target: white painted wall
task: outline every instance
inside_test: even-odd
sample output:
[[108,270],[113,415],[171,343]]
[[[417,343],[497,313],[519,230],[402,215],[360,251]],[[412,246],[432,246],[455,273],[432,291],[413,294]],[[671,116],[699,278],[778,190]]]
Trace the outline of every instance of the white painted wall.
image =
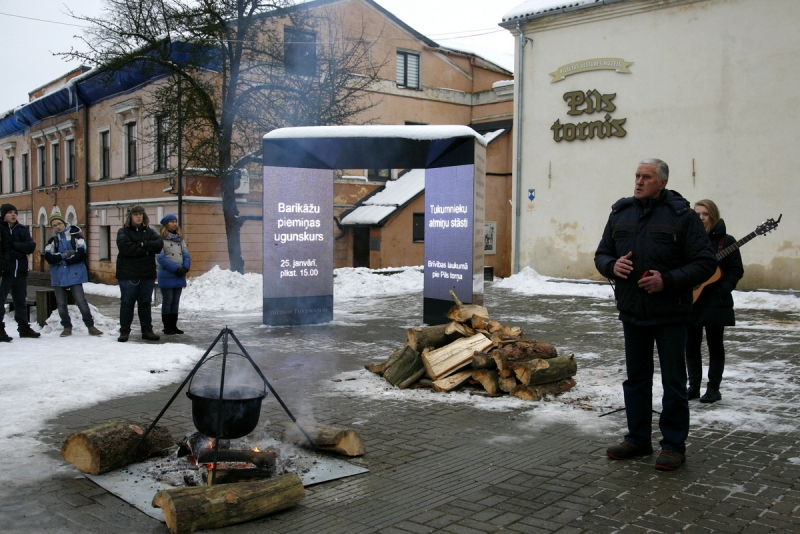
[[[525,47],[523,118],[514,117],[522,136],[520,267],[529,266],[548,276],[599,278],[592,259],[612,204],[621,197],[632,195],[635,168],[639,160],[653,156],[665,160],[672,169],[668,186],[691,201],[710,198],[719,205],[729,232],[738,239],[754,230],[763,220],[785,214],[778,230],[756,239],[742,248],[746,271],[739,288],[800,289],[800,213],[794,208],[800,195],[797,159],[800,146],[800,4],[797,0],[634,0],[531,20],[523,28],[525,36],[534,40]],[[556,120],[573,123],[603,119],[605,112],[571,117],[562,95],[569,91],[595,89],[604,94],[615,93],[613,119],[625,118],[626,137],[554,142],[551,127]],[[567,63],[602,57],[614,57],[633,62],[630,75],[606,71],[579,73],[553,84],[548,73]],[[527,189],[536,189],[535,209],[527,204]]]

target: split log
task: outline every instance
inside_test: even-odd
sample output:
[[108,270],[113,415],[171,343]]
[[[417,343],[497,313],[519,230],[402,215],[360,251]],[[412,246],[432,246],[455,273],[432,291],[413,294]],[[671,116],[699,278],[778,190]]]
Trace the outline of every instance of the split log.
[[472,378],[480,382],[483,387],[489,395],[497,395],[499,390],[499,378],[497,372],[493,370],[484,370],[473,371]]
[[[349,456],[359,456],[366,453],[365,443],[355,430],[314,423],[302,423],[301,426],[311,439],[315,448],[335,452]],[[303,446],[309,446],[307,439],[294,423],[285,423],[281,438],[285,442],[291,442]]]
[[453,339],[445,333],[446,324],[424,327],[418,327],[407,329],[406,334],[406,345],[419,352],[426,348],[438,348],[449,344]]
[[473,315],[470,320],[470,326],[474,329],[487,330],[488,323],[489,321],[488,317],[478,316],[480,315]]
[[500,332],[504,335],[519,337],[525,336],[520,327],[516,327],[502,326]]
[[398,389],[406,389],[412,385],[418,382],[426,373],[423,365],[416,373],[397,385]]
[[511,368],[513,364],[536,359],[547,359],[556,358],[558,355],[554,346],[549,344],[532,341],[520,341],[505,346],[491,352],[498,369],[507,369]]
[[462,371],[450,375],[444,378],[442,378],[433,382],[433,390],[439,392],[448,392],[457,387],[469,379],[472,375],[472,371]]
[[500,389],[504,392],[509,393],[518,385],[517,379],[513,377],[505,378],[498,375],[498,381]]
[[491,320],[487,322],[487,330],[491,333],[497,332],[501,330],[502,326],[499,322]]
[[484,306],[473,304],[462,304],[454,306],[447,312],[446,316],[447,318],[460,323],[468,323],[474,315],[480,316],[488,319],[488,311]]
[[475,351],[473,355],[472,363],[471,364],[473,369],[477,370],[482,369],[496,369],[496,363],[492,357],[490,353],[485,352]]
[[117,420],[102,425],[74,433],[68,437],[62,446],[61,453],[64,459],[83,472],[96,475],[108,472],[133,463],[142,461],[176,444],[168,429],[162,426],[156,426],[147,437],[144,443],[138,446],[147,426],[121,420]]
[[381,363],[371,364],[367,364],[363,367],[369,371],[376,374],[382,375],[385,369],[387,362],[383,362]]
[[410,347],[406,346],[403,350],[402,354],[390,365],[385,368],[383,375],[384,379],[392,385],[396,385],[404,381],[418,372],[423,366],[422,361],[418,352]]
[[481,351],[491,346],[491,342],[483,334],[477,334],[468,338],[462,338],[455,341],[444,347],[428,352],[423,350],[422,360],[428,375],[431,379],[436,380],[443,378],[470,363],[473,355],[475,351]]
[[431,389],[433,386],[433,381],[428,378],[422,378],[415,384],[414,385],[415,388],[424,388]]
[[300,477],[294,474],[288,474],[268,480],[209,486],[189,487],[160,491],[153,497],[152,506],[162,508],[167,526],[172,534],[188,534],[196,531],[222,527],[240,523],[261,517],[290,507],[301,501],[306,496]]
[[514,363],[510,366],[514,371],[521,384],[526,385],[535,385],[558,381],[562,379],[573,377],[577,372],[577,365],[574,359],[574,355],[563,355],[559,357],[545,360],[532,360],[524,362]]
[[453,321],[452,321],[446,325],[445,332],[451,338],[468,337],[475,335],[476,331],[468,325]]
[[214,485],[223,484],[230,484],[258,480],[262,480],[270,478],[275,474],[274,469],[244,468],[237,468],[235,469],[217,469],[215,472],[209,471],[206,476],[206,485],[212,485],[212,477]]
[[576,381],[572,377],[554,382],[538,385],[533,387],[529,387],[524,385],[519,385],[510,392],[510,395],[529,401],[536,401],[540,400],[549,394],[554,395],[560,394],[571,389],[576,385]]
[[196,457],[197,463],[208,464],[213,464],[215,461],[220,462],[246,462],[251,463],[257,467],[263,469],[274,469],[277,456],[275,452],[271,450],[259,451],[224,449],[218,450],[215,457],[213,449],[205,449]]
[[498,369],[498,373],[500,377],[505,378],[515,378],[516,375],[512,369]]
[[[499,330],[492,333],[490,337],[494,346],[499,347],[503,347],[510,344],[518,342],[525,338],[523,337],[505,334],[504,334]],[[501,327],[501,329],[505,327]]]

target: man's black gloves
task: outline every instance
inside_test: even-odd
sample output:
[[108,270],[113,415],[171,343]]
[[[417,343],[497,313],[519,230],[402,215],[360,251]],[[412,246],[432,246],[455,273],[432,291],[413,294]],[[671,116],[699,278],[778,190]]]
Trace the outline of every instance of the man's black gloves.
[[182,277],[186,275],[187,271],[188,270],[182,267],[180,267],[176,269],[175,274],[180,277]]

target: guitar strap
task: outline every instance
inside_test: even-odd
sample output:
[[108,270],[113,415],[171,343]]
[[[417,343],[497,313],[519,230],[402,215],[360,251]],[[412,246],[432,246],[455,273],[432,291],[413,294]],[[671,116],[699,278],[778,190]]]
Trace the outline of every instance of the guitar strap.
[[719,240],[718,245],[717,254],[719,254],[724,248],[725,237],[724,236]]

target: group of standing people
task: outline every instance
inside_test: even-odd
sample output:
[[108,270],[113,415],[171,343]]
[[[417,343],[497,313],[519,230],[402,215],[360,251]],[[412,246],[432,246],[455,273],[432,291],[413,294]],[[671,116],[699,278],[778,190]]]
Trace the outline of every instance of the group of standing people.
[[[142,339],[153,341],[161,339],[153,330],[151,308],[153,291],[157,279],[162,296],[162,311],[163,333],[169,335],[185,333],[177,325],[182,289],[187,285],[186,276],[191,266],[191,259],[177,217],[172,214],[165,215],[160,221],[161,227],[159,233],[152,229],[144,208],[138,204],[129,208],[124,226],[119,229],[116,240],[118,249],[116,273],[120,289],[120,328],[119,343],[128,341],[134,316],[134,309],[138,310]],[[95,325],[83,288],[88,279],[86,264],[86,242],[78,227],[69,224],[59,212],[52,214],[48,222],[54,233],[45,246],[44,258],[50,266],[51,284],[54,290],[62,329],[61,337],[72,336],[72,324],[68,308],[69,295],[73,298],[90,335],[97,336],[104,334]],[[28,255],[33,253],[36,246],[26,226],[19,224],[17,220],[18,212],[12,204],[3,204],[0,208],[0,300],[3,304],[11,293],[20,337],[37,338],[41,335],[30,327],[26,304],[27,296]],[[13,339],[5,333],[4,314],[0,319],[0,342],[9,342]]]
[[[623,384],[628,430],[622,443],[608,447],[606,454],[613,459],[622,460],[654,453],[651,441],[653,361],[654,346],[657,347],[664,393],[659,425],[662,434],[661,451],[656,460],[655,469],[669,471],[679,469],[684,462],[689,428],[689,400],[699,398],[701,402],[711,403],[721,399],[720,384],[724,367],[723,331],[725,326],[734,326],[732,291],[743,274],[741,255],[736,251],[718,264],[724,274],[720,280],[705,287],[697,302],[693,303],[693,289],[710,279],[718,267],[717,254],[736,240],[727,233],[717,207],[711,200],[700,200],[693,206],[677,192],[666,189],[669,173],[668,165],[660,159],[647,159],[640,162],[635,175],[634,195],[620,200],[614,204],[595,256],[595,265],[599,272],[614,282],[615,297],[623,327],[627,377]],[[702,375],[701,350],[704,328],[710,355],[709,375],[706,393],[700,398]]]

